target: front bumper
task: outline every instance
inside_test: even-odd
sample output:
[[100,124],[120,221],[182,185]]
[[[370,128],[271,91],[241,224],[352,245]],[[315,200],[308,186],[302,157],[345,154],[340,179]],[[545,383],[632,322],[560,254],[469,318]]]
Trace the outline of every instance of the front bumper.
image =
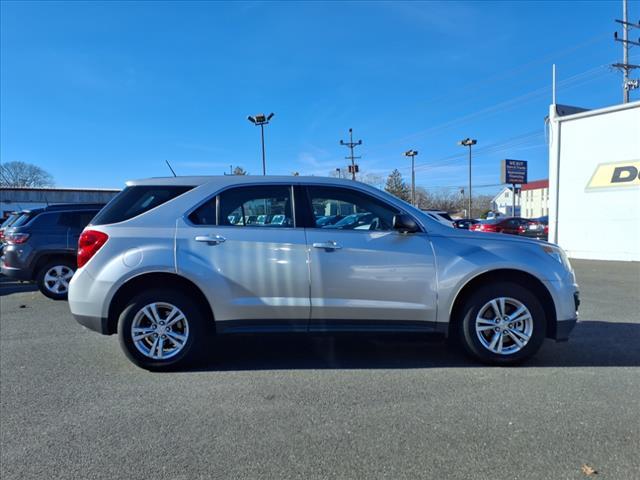
[[578,320],[575,317],[574,319],[564,320],[556,322],[555,330],[554,334],[552,338],[559,342],[563,342],[568,341],[570,334],[574,328]]

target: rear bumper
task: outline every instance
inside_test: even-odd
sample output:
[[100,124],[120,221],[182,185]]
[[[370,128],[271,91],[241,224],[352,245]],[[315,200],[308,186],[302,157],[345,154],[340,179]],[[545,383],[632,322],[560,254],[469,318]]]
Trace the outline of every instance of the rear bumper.
[[4,275],[12,279],[16,280],[27,281],[33,281],[32,275],[30,270],[19,268],[15,268],[9,267],[2,263],[1,272]]
[[83,315],[73,314],[73,316],[78,323],[89,329],[105,335],[110,334],[108,330],[107,324],[107,318],[95,317]]

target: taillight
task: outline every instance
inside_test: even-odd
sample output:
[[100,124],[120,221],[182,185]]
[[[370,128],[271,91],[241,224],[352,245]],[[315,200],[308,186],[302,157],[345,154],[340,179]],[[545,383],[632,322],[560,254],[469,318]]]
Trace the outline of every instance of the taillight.
[[78,242],[77,264],[79,268],[85,265],[106,242],[108,239],[108,235],[102,232],[93,230],[86,230],[82,232]]
[[8,244],[24,244],[28,239],[30,235],[26,233],[13,233],[15,234],[10,234],[6,235],[5,239]]
[[521,226],[518,227],[518,232],[521,233],[525,233],[526,231],[526,227],[521,225]]

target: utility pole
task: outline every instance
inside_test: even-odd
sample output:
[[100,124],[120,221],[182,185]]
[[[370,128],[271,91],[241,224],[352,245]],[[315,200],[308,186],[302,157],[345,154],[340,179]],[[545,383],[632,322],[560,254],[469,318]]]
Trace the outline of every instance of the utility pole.
[[362,139],[355,142],[353,140],[352,128],[349,128],[350,141],[346,142],[340,139],[340,145],[347,146],[350,150],[350,156],[344,158],[351,160],[351,165],[348,170],[352,173],[352,180],[356,180],[356,174],[359,170],[358,165],[355,164],[355,160],[362,158],[354,156],[354,147],[362,145]]
[[640,46],[640,41],[633,41],[628,39],[628,33],[631,28],[640,28],[640,22],[635,24],[628,22],[628,15],[627,0],[622,0],[623,6],[623,20],[616,19],[615,22],[622,24],[622,39],[618,38],[618,31],[614,32],[614,40],[622,43],[623,49],[623,62],[613,64],[612,66],[623,71],[623,103],[629,103],[629,91],[640,87],[640,83],[638,79],[629,79],[629,73],[635,69],[640,68],[640,65],[629,64],[628,57],[629,45]]
[[467,138],[458,142],[459,145],[468,147],[469,151],[468,162],[468,184],[469,188],[468,205],[468,214],[469,218],[473,218],[472,211],[472,166],[472,146],[478,143],[476,139]]
[[414,150],[408,150],[404,155],[411,158],[411,170],[412,174],[411,183],[411,204],[416,207],[415,184],[415,156],[418,155],[418,151]]
[[265,153],[264,130],[264,126],[268,124],[271,119],[274,115],[274,113],[271,113],[267,116],[263,114],[259,114],[254,116],[248,116],[247,119],[252,123],[257,126],[261,126],[261,134],[262,156],[263,177],[266,175],[266,162]]

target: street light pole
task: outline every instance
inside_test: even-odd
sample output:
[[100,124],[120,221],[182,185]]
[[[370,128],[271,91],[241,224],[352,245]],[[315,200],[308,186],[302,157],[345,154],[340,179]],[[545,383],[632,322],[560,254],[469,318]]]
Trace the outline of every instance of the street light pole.
[[265,151],[264,130],[264,126],[268,124],[271,119],[274,115],[274,113],[270,113],[267,117],[263,114],[259,114],[254,116],[249,116],[247,117],[250,122],[257,126],[260,126],[261,130],[262,161],[263,176],[266,176],[266,158]]
[[416,207],[415,184],[415,157],[419,152],[415,150],[408,150],[404,155],[411,158],[411,172],[412,177],[411,184],[411,204]]
[[457,143],[462,146],[467,146],[469,150],[468,163],[468,183],[469,187],[468,208],[468,218],[472,218],[472,156],[472,146],[478,143],[476,139],[467,138]]

